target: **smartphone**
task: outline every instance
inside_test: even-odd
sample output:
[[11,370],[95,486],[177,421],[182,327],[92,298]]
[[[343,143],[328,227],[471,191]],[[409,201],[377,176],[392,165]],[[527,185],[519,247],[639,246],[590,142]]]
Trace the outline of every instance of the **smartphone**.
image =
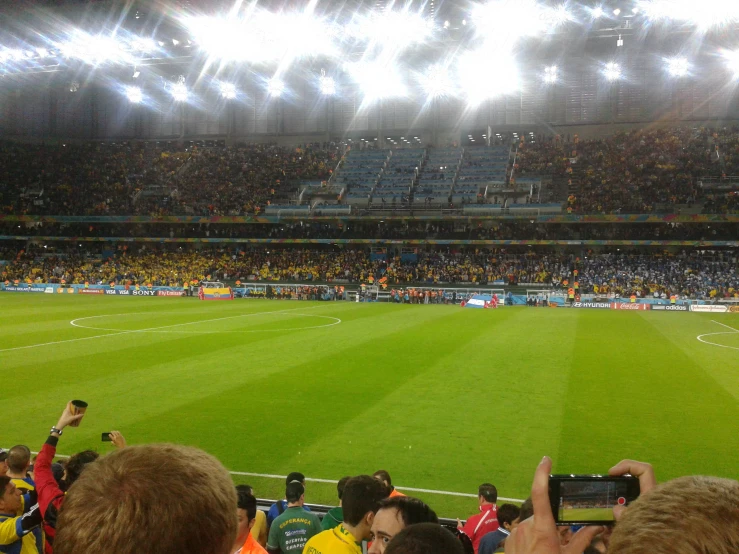
[[609,523],[614,521],[613,508],[618,505],[627,506],[639,496],[640,490],[638,478],[631,476],[624,476],[616,477],[597,475],[550,475],[549,482],[549,494],[551,507],[557,524],[566,525],[600,525]]
[[101,435],[101,440],[104,442],[110,442],[112,441],[110,432],[103,432]]

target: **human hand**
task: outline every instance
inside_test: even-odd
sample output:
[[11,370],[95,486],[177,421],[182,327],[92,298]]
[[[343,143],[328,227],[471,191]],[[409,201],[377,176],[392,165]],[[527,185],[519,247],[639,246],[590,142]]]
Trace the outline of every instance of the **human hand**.
[[75,415],[71,413],[66,405],[55,427],[60,430],[62,430],[67,426],[71,425],[71,424],[80,420],[84,417],[84,413]]
[[110,431],[110,437],[111,441],[114,446],[119,449],[126,447],[127,443],[123,435],[118,431]]
[[463,528],[463,526],[460,520],[458,518],[457,521],[457,529],[462,530]]
[[531,494],[534,512],[534,516],[520,523],[506,540],[505,549],[505,554],[582,554],[595,536],[603,531],[603,527],[584,527],[572,536],[567,545],[561,545],[559,533],[551,509],[549,498],[549,475],[551,471],[552,463],[550,458],[544,457],[537,468],[535,473]]
[[[657,484],[653,468],[651,464],[627,459],[623,460],[613,467],[609,469],[609,475],[614,476],[620,476],[628,473],[638,478],[640,486],[640,495],[644,495],[656,487]],[[627,508],[626,506],[615,506],[613,510],[614,512],[614,517],[617,521],[622,517],[623,513]]]

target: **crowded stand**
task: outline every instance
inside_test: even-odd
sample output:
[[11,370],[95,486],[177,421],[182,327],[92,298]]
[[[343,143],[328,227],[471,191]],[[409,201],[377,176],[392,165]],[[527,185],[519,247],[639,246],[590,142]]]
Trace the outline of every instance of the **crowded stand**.
[[269,203],[295,201],[299,181],[306,179],[327,179],[338,161],[338,147],[328,143],[306,144],[289,148],[266,144],[251,144],[230,148],[164,147],[142,143],[95,143],[43,145],[2,142],[0,146],[0,213],[16,215],[36,214],[43,215],[237,215],[260,213]]
[[737,204],[736,195],[738,187],[731,187],[722,194],[712,193],[702,181],[708,177],[725,178],[739,172],[736,129],[674,128],[621,132],[604,139],[582,140],[577,136],[563,138],[559,135],[538,137],[534,142],[521,141],[518,146],[515,168],[516,176],[551,175],[567,178],[570,191],[567,201],[568,213],[648,213],[656,211],[669,212],[682,209],[688,210],[697,205],[706,213],[724,213],[736,211]]
[[[261,508],[251,485],[234,485],[229,472],[216,458],[197,448],[172,444],[130,445],[119,431],[109,433],[114,452],[102,456],[90,449],[56,461],[57,449],[88,415],[88,404],[77,399],[67,404],[42,445],[16,445],[0,452],[0,547],[6,552],[29,554],[69,554],[77,552],[197,552],[207,554],[262,554],[269,553],[326,554],[343,552],[357,554],[490,554],[497,552],[528,554],[673,552],[683,554],[720,554],[734,552],[739,545],[739,483],[733,480],[698,476],[680,477],[659,485],[651,464],[625,459],[608,469],[609,476],[633,475],[639,482],[640,495],[626,506],[621,501],[613,509],[612,525],[557,526],[550,502],[549,482],[553,461],[546,455],[535,469],[530,496],[520,505],[500,502],[497,486],[484,481],[470,497],[470,511],[478,510],[464,521],[441,520],[431,506],[394,486],[389,472],[380,469],[372,475],[347,476],[337,482],[339,507],[309,505],[305,474],[295,471],[285,477],[285,497]],[[32,459],[31,447],[40,448],[39,455]]]
[[296,247],[193,250],[122,246],[106,259],[77,248],[51,252],[37,245],[13,252],[7,248],[3,253],[8,262],[0,268],[3,281],[78,284],[123,284],[149,286],[182,286],[207,279],[265,282],[382,284],[385,289],[393,285],[510,285],[527,284],[565,290],[570,282],[578,281],[578,293],[646,297],[668,297],[673,294],[692,299],[735,297],[739,295],[739,261],[733,252],[684,251],[679,253],[607,252],[586,251],[584,255],[526,252],[511,250],[452,247],[432,249],[392,250],[378,257],[361,248],[300,248]]
[[364,239],[413,240],[429,239],[452,240],[699,240],[705,241],[732,240],[739,236],[739,227],[736,223],[690,224],[668,222],[662,223],[621,223],[590,225],[568,224],[545,224],[522,220],[513,221],[495,220],[476,223],[440,221],[410,221],[401,223],[354,221],[343,223],[292,220],[277,224],[232,224],[210,223],[185,224],[131,223],[62,223],[34,222],[25,224],[0,222],[0,235],[38,237],[158,237],[174,239],[198,238],[231,240],[236,239],[333,239],[341,240]]
[[[374,207],[421,208],[430,206],[457,207],[467,204],[501,204],[510,209],[536,202],[560,202],[569,213],[642,213],[697,210],[704,213],[732,213],[739,208],[739,185],[726,178],[739,172],[738,131],[679,128],[616,133],[608,138],[585,140],[578,137],[540,136],[534,141],[520,140],[510,176],[508,146],[380,150],[376,149],[350,149],[343,155],[343,146],[332,143],[312,143],[289,148],[266,144],[244,144],[234,147],[163,146],[140,143],[97,143],[38,145],[5,142],[0,145],[0,208],[4,214],[103,215],[238,215],[263,213],[268,205],[287,205],[297,203],[300,183],[318,183],[317,192],[329,181],[336,201],[358,208]],[[568,192],[559,199],[551,188],[541,195],[544,177],[566,179]]]

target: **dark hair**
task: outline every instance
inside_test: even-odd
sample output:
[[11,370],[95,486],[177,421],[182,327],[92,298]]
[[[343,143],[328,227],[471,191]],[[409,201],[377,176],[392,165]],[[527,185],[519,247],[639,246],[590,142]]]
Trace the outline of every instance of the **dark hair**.
[[4,476],[0,476],[0,498],[4,497],[5,492],[8,484],[11,483],[12,479],[6,475],[2,475]]
[[299,481],[299,482],[304,484],[305,482],[305,475],[299,472],[292,472],[287,476],[286,481],[286,485],[293,481]]
[[373,478],[381,480],[386,482],[388,486],[392,486],[392,483],[390,475],[386,470],[377,470],[372,476]]
[[243,490],[249,494],[254,495],[254,491],[252,486],[247,484],[243,484],[241,485],[237,485],[237,491],[239,490]]
[[464,549],[460,541],[449,531],[438,524],[432,523],[421,523],[404,528],[390,541],[385,551],[386,554],[464,554]]
[[489,483],[483,483],[478,490],[478,496],[482,496],[487,502],[495,503],[497,500],[497,490],[495,486]]
[[508,523],[510,525],[515,519],[519,517],[520,512],[520,508],[512,504],[504,504],[499,506],[497,510],[497,517],[500,527],[502,527],[504,523]]
[[30,449],[24,445],[15,445],[8,452],[7,460],[8,469],[13,472],[18,473],[25,471],[30,463],[31,455]]
[[65,465],[66,476],[63,480],[63,490],[67,491],[72,484],[79,478],[86,465],[95,461],[99,458],[99,453],[90,450],[86,450],[78,453],[72,456]]
[[404,528],[414,524],[423,523],[438,523],[438,516],[429,506],[419,499],[409,497],[395,496],[397,497],[387,498],[380,502],[378,510],[385,509],[397,509],[401,520],[404,522]]
[[341,501],[342,498],[345,486],[351,477],[349,476],[345,476],[339,480],[337,484],[337,489],[338,497]]
[[519,517],[519,521],[523,522],[523,521],[534,515],[533,505],[531,497],[528,497],[520,507]]
[[368,475],[361,475],[348,480],[344,488],[342,499],[344,521],[350,525],[355,526],[359,524],[368,512],[376,513],[379,507],[380,501],[387,497],[387,489],[383,483]]
[[305,493],[305,489],[301,482],[291,482],[287,484],[285,496],[288,503],[293,503],[299,501],[300,497]]
[[7,450],[0,450],[0,462],[3,462],[7,460],[8,454]]
[[237,507],[246,511],[247,515],[247,519],[249,522],[256,518],[257,505],[257,501],[250,491],[251,487],[247,485],[236,485],[237,501]]

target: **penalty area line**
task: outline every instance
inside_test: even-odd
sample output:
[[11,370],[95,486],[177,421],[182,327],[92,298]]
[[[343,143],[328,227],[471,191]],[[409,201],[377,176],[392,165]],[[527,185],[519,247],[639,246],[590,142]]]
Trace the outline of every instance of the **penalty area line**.
[[[424,493],[460,497],[473,498],[477,498],[478,495],[467,493],[420,488],[404,487],[399,485],[396,487],[402,491],[419,492]],[[284,480],[287,476],[283,475],[234,471],[228,471],[232,475]],[[335,485],[338,481],[338,479],[333,480],[329,479],[315,478],[306,477],[306,482],[314,482]],[[504,501],[522,503],[526,500],[523,499],[500,497],[497,498]],[[56,454],[55,457],[60,458],[69,458],[69,455]],[[38,454],[38,452],[32,452],[32,454]]]

